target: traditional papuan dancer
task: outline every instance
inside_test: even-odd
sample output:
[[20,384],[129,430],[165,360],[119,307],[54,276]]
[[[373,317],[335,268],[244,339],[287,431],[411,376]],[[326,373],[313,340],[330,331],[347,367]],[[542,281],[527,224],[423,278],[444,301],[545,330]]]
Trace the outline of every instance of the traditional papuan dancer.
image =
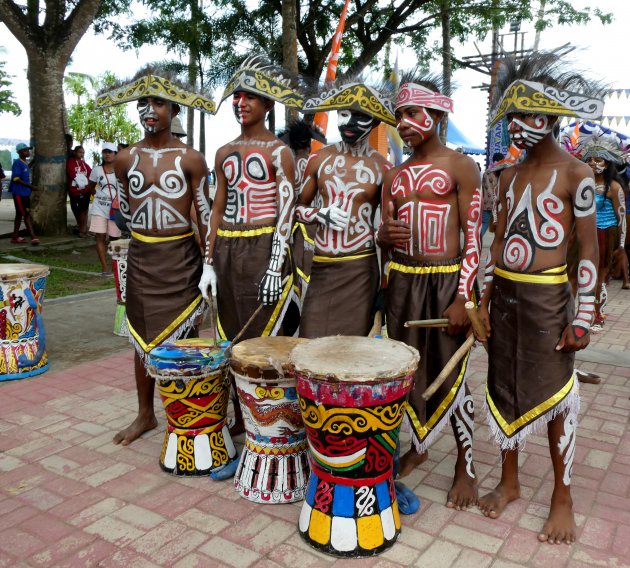
[[[462,509],[477,503],[476,477],[472,457],[472,442],[474,407],[465,379],[469,353],[427,403],[420,397],[465,340],[470,324],[464,305],[471,299],[479,262],[482,195],[479,169],[471,158],[447,148],[439,139],[438,126],[444,115],[453,110],[453,100],[440,93],[435,81],[409,75],[403,78],[396,101],[395,111],[398,132],[412,153],[410,158],[386,174],[383,190],[383,221],[378,233],[378,241],[390,258],[387,268],[387,330],[389,336],[420,349],[421,360],[407,408],[407,418],[411,428],[413,447],[402,457],[400,475],[405,476],[426,459],[428,447],[450,419],[456,440],[458,453],[453,484],[447,495],[447,506]],[[448,318],[449,324],[445,331],[437,328],[405,328],[405,320]],[[463,232],[463,249],[459,242]]]
[[[570,487],[579,403],[578,384],[574,372],[574,351],[587,347],[594,310],[598,257],[595,224],[595,185],[591,169],[570,155],[557,144],[552,131],[560,115],[594,120],[601,116],[603,105],[582,75],[564,71],[557,56],[544,52],[527,57],[518,65],[510,60],[503,62],[498,78],[497,95],[491,118],[492,124],[507,117],[512,142],[527,152],[523,162],[502,172],[499,191],[498,221],[484,282],[485,291],[478,311],[488,332],[489,360],[487,394],[488,420],[493,434],[502,452],[502,473],[500,482],[494,490],[480,499],[480,508],[487,517],[498,518],[509,503],[520,496],[518,473],[518,450],[527,435],[546,426],[554,475],[554,487],[549,515],[538,538],[549,543],[571,543],[576,539]],[[567,243],[574,225],[579,249],[577,316],[566,272]]]
[[393,105],[388,96],[361,82],[351,82],[327,90],[305,101],[304,112],[338,110],[338,126],[342,141],[325,147],[311,155],[304,174],[295,217],[303,223],[317,226],[314,255],[310,281],[302,309],[300,328],[300,336],[310,338],[341,334],[364,336],[368,334],[372,325],[371,316],[372,306],[379,287],[379,269],[375,246],[374,216],[380,200],[384,173],[391,168],[391,164],[369,144],[368,138],[372,130],[382,122],[394,124]]
[[[295,108],[301,108],[303,101],[297,81],[281,68],[272,64],[262,56],[253,56],[244,61],[226,86],[221,101],[231,96],[234,114],[241,127],[241,135],[216,151],[215,166],[217,180],[206,253],[212,290],[216,291],[218,311],[217,323],[220,336],[231,341],[262,303],[264,307],[243,334],[242,339],[275,335],[282,332],[283,319],[293,294],[294,277],[289,248],[295,201],[295,162],[291,149],[266,128],[265,118],[276,102]],[[235,400],[236,423],[231,432],[236,433],[242,429],[239,405]]]
[[591,331],[595,333],[601,331],[605,322],[604,308],[607,302],[607,287],[610,277],[610,273],[614,260],[620,261],[625,255],[626,223],[625,196],[617,172],[617,166],[624,164],[624,159],[619,149],[620,143],[614,136],[600,132],[588,137],[582,158],[591,168],[595,177],[595,199],[597,234],[599,253],[598,275],[596,291],[595,318]]
[[114,443],[126,445],[157,425],[153,404],[154,380],[147,375],[143,362],[149,351],[161,343],[178,339],[191,332],[204,309],[204,303],[198,287],[202,273],[202,258],[192,230],[190,214],[193,205],[197,215],[199,231],[205,240],[210,214],[206,163],[203,156],[180,141],[171,132],[171,121],[179,112],[181,105],[213,113],[215,106],[211,100],[146,70],[130,83],[115,88],[97,98],[98,109],[135,100],[144,134],[141,141],[119,152],[115,166],[116,176],[120,182],[119,193],[120,211],[131,230],[127,269],[127,314],[130,339],[135,347],[135,375],[139,405],[138,417],[114,437]]

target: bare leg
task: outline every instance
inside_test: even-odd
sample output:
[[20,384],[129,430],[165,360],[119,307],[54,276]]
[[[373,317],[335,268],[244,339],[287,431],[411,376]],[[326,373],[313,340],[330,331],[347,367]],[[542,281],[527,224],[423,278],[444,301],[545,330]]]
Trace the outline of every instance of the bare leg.
[[413,446],[400,458],[400,467],[398,475],[398,479],[403,478],[410,474],[416,467],[425,462],[428,458],[428,452],[418,453]]
[[154,387],[154,381],[146,372],[144,365],[136,351],[134,358],[134,367],[139,409],[138,414],[134,421],[126,428],[117,433],[113,439],[113,443],[125,446],[130,444],[145,432],[155,428],[157,425],[157,420],[155,416],[153,403]]
[[31,237],[31,239],[35,239],[37,238],[35,233],[34,230],[32,219],[32,218],[29,214],[24,217],[25,223]]
[[506,450],[502,452],[502,462],[503,460],[501,480],[494,490],[479,499],[479,507],[485,516],[492,518],[498,518],[509,503],[520,497],[520,486],[518,478],[518,450]]
[[558,416],[548,423],[548,437],[554,473],[554,488],[552,496],[549,515],[538,538],[551,544],[572,543],[576,540],[576,527],[572,510],[572,500],[570,492],[571,473],[575,449],[576,437],[577,417],[575,413],[567,413]]
[[87,234],[87,230],[88,212],[86,211],[80,211],[79,213],[78,220],[79,235],[84,236]]
[[230,436],[237,436],[245,432],[245,429],[243,417],[236,388],[235,380],[234,376],[230,372],[231,388],[231,394],[233,406],[234,414],[234,422],[229,429]]
[[106,257],[106,249],[105,245],[106,241],[106,234],[97,233],[95,236],[96,238],[96,248],[97,252],[102,268],[102,272],[108,272],[108,269]]
[[477,484],[474,466],[472,459],[472,446],[474,423],[474,403],[467,386],[465,396],[451,417],[451,422],[457,445],[457,458],[453,483],[447,497],[447,507],[462,510],[477,504],[478,500]]

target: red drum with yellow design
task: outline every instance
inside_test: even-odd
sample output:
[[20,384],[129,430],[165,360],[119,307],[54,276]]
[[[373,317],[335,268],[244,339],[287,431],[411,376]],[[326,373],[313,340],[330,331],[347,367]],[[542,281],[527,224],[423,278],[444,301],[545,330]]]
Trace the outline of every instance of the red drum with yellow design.
[[337,337],[315,339],[294,349],[290,357],[296,376],[300,406],[311,453],[311,474],[299,522],[299,532],[304,539],[315,548],[336,556],[353,557],[371,556],[390,548],[396,541],[401,527],[393,479],[393,458],[408,396],[419,360],[418,351],[398,341],[360,337]]
[[306,439],[298,402],[295,379],[288,366],[290,352],[295,346],[308,340],[289,337],[261,337],[240,342],[233,348],[230,364],[235,380],[246,429],[245,447],[234,480],[235,488],[243,498],[260,503],[289,503],[303,499],[309,474]]
[[229,381],[226,374],[225,345],[216,345],[210,340],[196,338],[179,340],[171,344],[164,344],[150,351],[147,362],[147,371],[156,380],[159,393],[162,399],[167,419],[167,429],[160,458],[160,466],[164,471],[180,476],[203,476],[216,474],[237,458],[237,453],[228,431],[227,420]]

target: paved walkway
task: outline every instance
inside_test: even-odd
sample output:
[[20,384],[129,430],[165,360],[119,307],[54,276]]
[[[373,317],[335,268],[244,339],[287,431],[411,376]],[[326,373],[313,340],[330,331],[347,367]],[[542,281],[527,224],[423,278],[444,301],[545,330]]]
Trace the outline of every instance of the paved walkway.
[[[136,406],[132,372],[132,350],[121,344],[114,354],[77,366],[56,365],[39,378],[0,384],[1,405],[0,434],[0,566],[200,567],[237,566],[304,568],[332,566],[391,567],[395,566],[502,568],[525,566],[630,566],[630,433],[628,429],[630,367],[599,363],[607,352],[618,365],[625,365],[630,339],[630,293],[611,285],[610,315],[605,332],[594,338],[591,358],[586,351],[579,367],[601,374],[602,385],[582,385],[582,410],[573,476],[573,491],[579,536],[575,546],[540,544],[536,537],[547,514],[552,485],[552,473],[545,436],[531,436],[521,456],[523,498],[511,505],[499,520],[488,520],[476,510],[457,512],[444,507],[455,460],[455,445],[450,431],[439,438],[431,450],[429,459],[406,480],[423,501],[419,513],[403,519],[403,530],[397,545],[379,557],[359,561],[339,560],[317,553],[302,541],[296,529],[301,504],[268,506],[252,504],[236,495],[230,482],[175,478],[160,471],[158,461],[165,426],[163,410],[158,410],[159,428],[125,449],[111,444],[113,434],[133,418]],[[478,411],[474,454],[482,493],[496,484],[500,473],[499,459]],[[478,409],[482,408],[486,355],[479,347],[473,357],[470,382]],[[72,336],[51,346],[49,354],[54,362],[60,349],[72,350]],[[67,308],[66,318],[81,316],[79,311]],[[110,295],[99,301],[113,301]]]

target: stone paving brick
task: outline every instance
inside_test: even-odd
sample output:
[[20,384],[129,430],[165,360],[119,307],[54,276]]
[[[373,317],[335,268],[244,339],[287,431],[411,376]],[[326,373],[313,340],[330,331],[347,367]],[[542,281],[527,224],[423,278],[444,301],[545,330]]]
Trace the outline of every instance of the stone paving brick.
[[39,551],[46,546],[45,542],[21,529],[14,527],[10,527],[2,532],[2,537],[0,540],[0,552],[12,555],[20,559],[26,558]]
[[162,565],[153,562],[129,548],[125,548],[104,559],[99,564],[99,568],[160,568]]
[[28,559],[29,563],[35,566],[47,567],[56,566],[64,559],[68,558],[94,541],[98,537],[82,532],[74,532],[50,546],[44,550],[32,556]]
[[[287,522],[280,520],[274,520],[252,538],[249,546],[262,555],[264,555],[283,542],[291,535],[296,532],[296,524]],[[225,530],[222,536],[227,536]]]
[[415,566],[424,568],[428,567],[435,568],[450,568],[459,555],[462,549],[458,546],[442,540],[435,540],[428,549],[416,561]]
[[[72,524],[79,527],[84,527],[107,515],[116,511],[125,505],[125,502],[112,498],[101,499],[77,513],[69,517],[68,521]],[[82,502],[78,498],[79,503]]]
[[440,536],[445,539],[452,541],[462,546],[475,549],[483,552],[495,554],[503,544],[503,540],[499,538],[493,537],[475,530],[465,528],[454,524],[450,524],[443,529]]
[[541,545],[537,539],[537,532],[516,528],[510,532],[499,552],[499,556],[504,559],[513,562],[519,563],[523,565],[527,564]]
[[174,519],[177,521],[185,523],[188,527],[202,531],[206,534],[211,535],[217,534],[227,527],[231,526],[229,522],[210,514],[204,512],[198,509],[192,508],[182,513]]
[[161,565],[166,566],[170,566],[190,553],[199,548],[202,544],[208,540],[208,535],[204,532],[192,530],[187,530],[182,537],[173,539],[160,548],[148,554],[150,558]]
[[286,543],[284,543],[271,550],[267,556],[281,565],[287,568],[324,568],[330,566],[333,561],[319,558],[313,554]]
[[261,556],[259,554],[223,538],[216,536],[200,547],[199,550],[210,557],[218,560],[236,568],[246,568],[255,564]]
[[463,550],[457,560],[453,563],[452,568],[485,568],[491,565],[493,561],[493,556],[485,554],[472,550]]
[[143,537],[144,533],[142,530],[111,516],[105,516],[95,521],[83,529],[88,533],[95,534],[118,547],[122,547],[127,545],[134,541]]
[[166,520],[161,516],[145,508],[139,507],[135,505],[129,504],[111,513],[111,516],[126,522],[139,529],[148,530],[153,528]]

